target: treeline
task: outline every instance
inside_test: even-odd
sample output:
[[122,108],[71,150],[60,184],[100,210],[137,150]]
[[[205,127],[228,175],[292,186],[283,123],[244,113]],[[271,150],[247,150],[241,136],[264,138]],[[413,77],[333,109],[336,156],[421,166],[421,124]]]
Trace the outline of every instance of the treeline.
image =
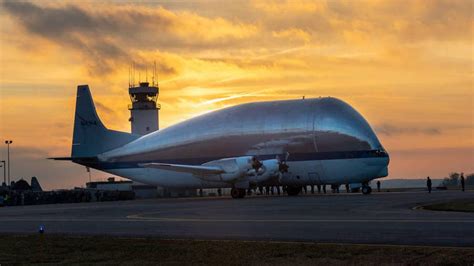
[[[456,172],[452,172],[454,173],[450,173],[448,177],[445,177],[443,180],[442,185],[447,186],[455,186],[460,185],[461,181],[461,174]],[[470,173],[472,174],[465,175],[465,185],[474,185],[474,173]]]

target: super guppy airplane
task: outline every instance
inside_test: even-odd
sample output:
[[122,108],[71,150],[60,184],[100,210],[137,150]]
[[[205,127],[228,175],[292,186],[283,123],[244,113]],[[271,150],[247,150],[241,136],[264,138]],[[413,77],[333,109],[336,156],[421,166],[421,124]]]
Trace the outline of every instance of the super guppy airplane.
[[370,194],[371,189],[367,182],[373,179],[388,176],[389,156],[366,120],[348,104],[338,99],[329,97],[320,98],[262,102],[242,104],[205,114],[152,133],[142,136],[106,129],[97,114],[88,85],[78,86],[71,157],[55,158],[65,160],[71,160],[76,163],[143,183],[171,188],[232,188],[231,192],[232,198],[244,198],[246,189],[257,186],[277,185],[286,186],[288,195],[298,195],[304,185],[361,183],[363,194]]

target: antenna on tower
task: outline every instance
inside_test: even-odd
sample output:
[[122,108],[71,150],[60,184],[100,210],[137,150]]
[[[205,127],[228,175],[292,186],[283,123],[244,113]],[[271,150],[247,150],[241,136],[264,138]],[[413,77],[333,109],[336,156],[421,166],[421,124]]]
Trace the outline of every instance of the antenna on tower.
[[156,62],[154,61],[153,73],[152,78],[152,85],[155,86],[155,70]]
[[129,88],[132,87],[132,64],[129,64],[128,67],[128,86]]
[[135,66],[133,60],[132,62],[132,85],[134,88],[135,84]]
[[154,61],[154,66],[155,76],[156,82],[156,86],[160,86],[157,84],[159,84],[158,80],[158,76],[156,66],[156,61]]

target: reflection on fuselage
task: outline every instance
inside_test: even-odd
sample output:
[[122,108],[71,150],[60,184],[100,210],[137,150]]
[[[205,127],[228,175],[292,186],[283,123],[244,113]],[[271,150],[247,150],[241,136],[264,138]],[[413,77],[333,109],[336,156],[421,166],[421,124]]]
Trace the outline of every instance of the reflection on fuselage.
[[[278,182],[343,183],[351,179],[356,183],[387,175],[388,155],[367,122],[359,113],[346,103],[335,98],[318,98],[312,99],[249,103],[228,108],[203,115],[147,135],[119,148],[100,155],[101,162],[93,167],[125,176],[134,174],[133,168],[139,163],[152,162],[198,165],[212,160],[249,155],[253,155],[260,159],[283,158],[286,153],[290,169]],[[163,172],[151,170],[149,180],[159,185],[174,185],[159,177]],[[204,186],[202,182],[195,182],[188,187]],[[318,178],[309,178],[313,173],[317,173]],[[167,176],[172,174],[166,171]],[[217,184],[206,184],[212,186]]]
[[345,152],[379,150],[384,150],[373,131],[363,117],[346,103],[334,98],[313,99],[286,101],[253,103],[241,105],[206,114],[148,135],[104,155],[108,160],[117,162],[159,160],[182,160],[214,157],[221,158],[249,155],[262,156],[269,156],[286,153],[295,154],[300,154],[320,152]]

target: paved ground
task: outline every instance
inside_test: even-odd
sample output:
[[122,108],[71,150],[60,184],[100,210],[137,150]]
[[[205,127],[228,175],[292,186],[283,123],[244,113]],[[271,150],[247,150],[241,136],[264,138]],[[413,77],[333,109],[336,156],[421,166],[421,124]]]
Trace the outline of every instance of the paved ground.
[[34,233],[41,224],[45,225],[46,233],[131,235],[136,236],[155,236],[171,238],[228,239],[332,242],[341,243],[401,244],[416,245],[474,246],[474,213],[440,212],[412,209],[421,204],[464,198],[474,198],[474,192],[437,191],[431,194],[425,192],[377,193],[367,196],[356,194],[333,194],[295,197],[257,197],[235,200],[228,198],[196,199],[163,199],[120,202],[111,202],[10,207],[0,208],[0,233]]

